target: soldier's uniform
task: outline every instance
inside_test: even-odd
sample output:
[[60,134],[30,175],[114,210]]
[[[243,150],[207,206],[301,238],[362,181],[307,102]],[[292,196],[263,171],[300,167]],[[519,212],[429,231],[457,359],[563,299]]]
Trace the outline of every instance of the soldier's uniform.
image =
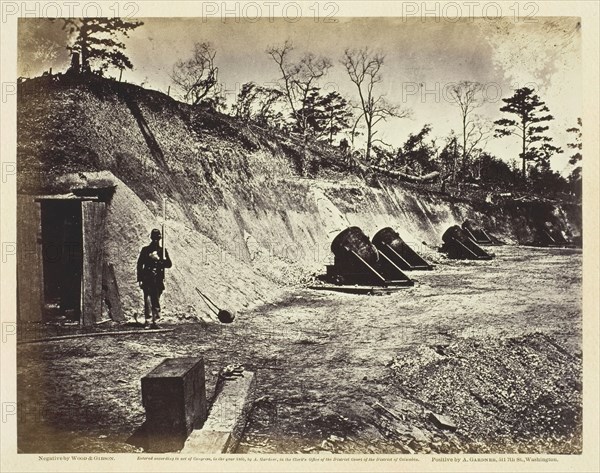
[[157,320],[160,316],[160,297],[165,288],[164,283],[164,269],[173,267],[167,250],[163,250],[160,244],[161,235],[159,229],[154,229],[151,233],[151,237],[152,241],[149,245],[142,248],[137,262],[137,280],[142,286],[144,298],[144,311],[146,324],[151,317],[152,319],[152,325],[155,326]]

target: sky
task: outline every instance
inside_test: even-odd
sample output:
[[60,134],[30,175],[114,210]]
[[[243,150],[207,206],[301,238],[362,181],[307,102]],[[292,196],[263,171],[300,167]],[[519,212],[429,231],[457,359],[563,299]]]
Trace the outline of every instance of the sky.
[[[565,129],[576,126],[577,118],[582,116],[581,21],[574,17],[540,17],[534,22],[517,21],[512,18],[469,18],[451,22],[428,19],[384,17],[339,18],[335,23],[316,22],[309,18],[293,21],[262,18],[255,22],[187,17],[183,18],[139,18],[145,23],[125,38],[126,51],[135,69],[123,72],[123,80],[165,92],[172,85],[170,74],[176,61],[190,57],[194,42],[210,41],[217,50],[216,63],[219,68],[219,77],[229,102],[233,101],[242,84],[249,81],[273,87],[278,77],[278,67],[265,52],[268,47],[291,40],[295,47],[293,59],[309,52],[330,58],[334,66],[320,84],[325,90],[336,90],[354,102],[359,97],[340,61],[345,49],[368,47],[385,55],[381,81],[375,93],[385,95],[386,100],[410,110],[410,118],[392,119],[379,127],[378,137],[396,147],[401,145],[411,133],[417,133],[426,124],[432,124],[431,136],[440,145],[451,130],[461,134],[460,112],[446,92],[450,84],[464,80],[482,82],[488,102],[474,112],[491,121],[501,118],[502,98],[510,97],[516,88],[526,86],[534,88],[556,119],[549,123],[551,136],[566,152],[552,157],[551,168],[565,175],[573,168],[567,162],[572,152],[565,146],[573,139]],[[20,76],[33,77],[52,67],[54,72],[64,71],[70,63],[65,44],[68,40],[60,22],[26,18],[19,21],[18,42],[18,72]],[[508,162],[519,157],[519,137],[489,138],[485,150]],[[178,92],[172,88],[171,95],[176,96]]]

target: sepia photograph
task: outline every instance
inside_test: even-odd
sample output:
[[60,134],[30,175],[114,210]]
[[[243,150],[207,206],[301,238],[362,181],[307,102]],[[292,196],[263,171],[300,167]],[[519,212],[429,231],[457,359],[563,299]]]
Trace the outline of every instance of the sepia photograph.
[[598,20],[570,14],[543,16],[536,2],[456,3],[379,2],[375,14],[349,15],[337,2],[194,2],[194,7],[150,12],[142,2],[84,3],[67,11],[60,3],[38,3],[36,15],[27,15],[16,2],[3,2],[3,17],[14,15],[16,83],[3,91],[14,104],[14,157],[2,152],[3,187],[7,169],[14,183],[15,240],[11,247],[2,240],[2,260],[14,263],[13,290],[14,312],[3,311],[3,321],[15,321],[15,402],[1,411],[16,423],[15,456],[59,461],[66,457],[113,461],[125,453],[138,461],[219,455],[247,458],[288,455],[299,461],[339,458],[395,458],[395,470],[462,460],[496,462],[515,472],[527,462],[541,469],[584,453],[584,390],[596,389],[584,375],[585,346],[584,311],[584,216],[584,152],[597,171],[597,154],[586,141],[597,134],[597,123],[587,124],[583,35],[598,28]]

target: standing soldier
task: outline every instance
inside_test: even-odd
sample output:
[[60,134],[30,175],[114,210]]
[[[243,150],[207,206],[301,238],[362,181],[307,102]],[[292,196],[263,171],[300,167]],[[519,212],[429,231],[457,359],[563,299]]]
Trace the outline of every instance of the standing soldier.
[[142,248],[137,263],[137,280],[140,287],[143,291],[144,301],[145,327],[148,327],[148,321],[150,318],[150,312],[152,319],[151,328],[157,328],[156,322],[160,317],[160,297],[165,288],[164,283],[164,269],[173,267],[168,252],[165,248],[163,255],[163,248],[160,244],[161,237],[161,231],[154,228],[151,232],[151,244]]

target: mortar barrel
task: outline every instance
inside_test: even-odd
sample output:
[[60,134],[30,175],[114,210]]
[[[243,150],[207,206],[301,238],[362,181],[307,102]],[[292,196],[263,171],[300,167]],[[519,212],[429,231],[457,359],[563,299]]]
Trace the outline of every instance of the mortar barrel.
[[380,253],[384,254],[402,269],[410,270],[415,269],[432,269],[432,266],[414,251],[400,236],[396,231],[389,227],[385,227],[377,232],[372,239],[373,243]]
[[468,236],[462,228],[457,225],[455,225],[448,228],[443,234],[442,239],[445,243],[450,244],[453,239],[457,240],[464,244],[469,244],[470,240]]
[[463,224],[462,227],[464,230],[468,230],[472,232],[473,234],[477,233],[480,229],[480,228],[473,219],[466,219]]
[[[452,254],[461,254],[469,259],[490,259],[493,257],[489,254],[474,241],[467,234],[460,226],[454,225],[446,230],[443,235],[442,239],[450,250]],[[466,252],[459,248],[461,246],[467,248]],[[460,243],[457,248],[456,242]]]
[[399,253],[403,251],[403,247],[405,244],[398,233],[391,228],[387,227],[382,229],[375,234],[373,238],[373,243],[377,248],[381,248],[386,244],[390,246]]
[[462,229],[466,231],[468,235],[471,234],[477,243],[485,244],[489,244],[493,243],[480,225],[471,219],[466,219],[462,225]]
[[370,240],[359,227],[352,226],[346,229],[337,235],[332,242],[331,246],[331,250],[337,258],[344,260],[348,258],[348,252],[353,251],[369,264],[374,265],[379,261],[379,255],[377,249]]

